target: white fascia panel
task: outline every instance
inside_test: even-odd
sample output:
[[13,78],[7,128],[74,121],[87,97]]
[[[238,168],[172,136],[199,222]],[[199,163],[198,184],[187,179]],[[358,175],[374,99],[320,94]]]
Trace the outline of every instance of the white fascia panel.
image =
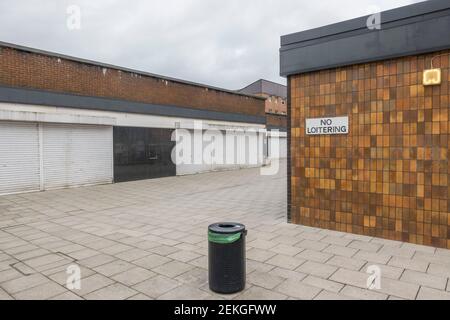
[[42,112],[23,111],[9,110],[4,110],[0,109],[0,121],[38,122],[43,123],[65,123],[80,124],[103,125],[115,125],[116,119],[111,117],[97,116],[93,116],[74,114],[62,114]]
[[261,124],[234,122],[182,118],[128,113],[68,108],[34,105],[30,105],[10,103],[0,103],[0,121],[2,117],[11,121],[32,121],[36,122],[69,123],[122,126],[137,127],[160,128],[174,129],[178,128],[185,129],[194,129],[194,124],[198,121],[202,122],[203,129],[216,129],[220,130],[233,129],[242,129],[246,130],[250,129],[265,130],[265,125]]

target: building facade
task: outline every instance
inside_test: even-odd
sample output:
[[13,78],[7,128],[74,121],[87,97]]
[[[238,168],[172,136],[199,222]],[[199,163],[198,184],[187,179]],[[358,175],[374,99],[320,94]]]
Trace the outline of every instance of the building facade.
[[[238,91],[241,93],[254,95],[265,98],[265,106],[267,130],[269,131],[267,139],[268,146],[267,153],[268,158],[287,158],[287,136],[286,132],[287,128],[287,86],[267,80],[261,79]],[[279,144],[279,148],[271,148],[272,136],[271,131],[273,130],[273,136],[277,138],[277,143]],[[273,150],[277,150],[276,154],[272,152]],[[279,131],[279,133],[274,131]]]
[[[288,174],[288,219],[293,223],[316,227],[446,248],[450,248],[450,165],[448,160],[450,149],[449,93],[450,89],[450,2],[437,0],[420,3],[380,13],[382,24],[376,28],[367,28],[370,17],[359,18],[329,26],[285,36],[281,40],[281,75],[288,77],[288,151],[289,155]],[[427,79],[431,69],[432,79]],[[440,71],[440,83],[436,77]]]
[[[266,123],[263,98],[119,67],[0,42],[0,194],[28,192],[78,186],[136,180],[263,165],[264,161],[264,145]],[[200,148],[195,143],[179,145],[180,140],[194,139],[194,132],[200,132]],[[208,162],[202,158],[209,152],[218,156]],[[245,154],[251,148],[253,158],[250,162]],[[264,138],[248,139],[255,134]]]
[[287,115],[287,87],[284,85],[270,81],[261,79],[238,91],[241,93],[259,96],[266,99],[265,108],[265,112],[269,114]]

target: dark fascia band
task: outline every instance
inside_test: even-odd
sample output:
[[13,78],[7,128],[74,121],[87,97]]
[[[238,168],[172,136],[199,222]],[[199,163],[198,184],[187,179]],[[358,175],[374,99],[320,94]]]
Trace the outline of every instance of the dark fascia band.
[[277,126],[275,126],[267,125],[267,130],[277,130],[281,132],[287,132],[287,127]]
[[150,104],[113,99],[84,96],[30,89],[16,88],[6,87],[0,86],[0,102],[18,103],[60,107],[94,110],[151,115],[160,116],[174,117],[234,122],[242,122],[256,124],[266,124],[265,116],[261,116],[232,113],[213,111],[168,105]]
[[442,50],[450,48],[450,38],[447,33],[450,28],[450,2],[446,0],[433,0],[419,3],[387,11],[381,13],[381,29],[369,29],[366,24],[369,16],[358,18],[319,28],[281,37],[280,62],[280,74],[284,76],[361,63],[383,60],[393,58]]

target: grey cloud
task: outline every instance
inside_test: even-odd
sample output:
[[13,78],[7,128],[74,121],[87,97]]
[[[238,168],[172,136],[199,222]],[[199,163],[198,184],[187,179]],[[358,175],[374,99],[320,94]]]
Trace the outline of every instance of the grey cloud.
[[[272,0],[138,0],[131,1],[107,0],[90,1],[86,0],[37,0],[33,1],[17,0],[2,0],[0,4],[0,40],[117,65],[232,89],[238,89],[255,80],[263,78],[279,82],[286,82],[279,75],[279,61],[278,57],[279,39],[281,35],[308,29],[368,14],[370,6],[376,6],[383,10],[418,2],[420,0],[342,0],[338,1]],[[69,31],[66,27],[66,7],[72,4],[79,5],[82,11],[82,29],[77,31]]]

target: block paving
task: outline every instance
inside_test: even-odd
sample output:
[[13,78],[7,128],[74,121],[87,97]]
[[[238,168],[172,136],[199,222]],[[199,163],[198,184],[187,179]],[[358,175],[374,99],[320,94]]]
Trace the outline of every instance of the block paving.
[[[290,224],[286,223],[286,164],[282,163],[279,175],[262,177],[258,168],[89,187],[6,196],[0,197],[0,299],[51,299],[55,300],[86,299],[231,299],[235,300],[256,299],[345,299],[450,299],[450,250]],[[209,291],[207,267],[207,225],[220,221],[235,221],[244,223],[248,227],[247,248],[247,286],[243,292],[231,295],[220,295]],[[382,273],[380,290],[367,290],[367,267],[378,264]],[[81,268],[81,290],[67,289],[67,267],[75,264]]]

